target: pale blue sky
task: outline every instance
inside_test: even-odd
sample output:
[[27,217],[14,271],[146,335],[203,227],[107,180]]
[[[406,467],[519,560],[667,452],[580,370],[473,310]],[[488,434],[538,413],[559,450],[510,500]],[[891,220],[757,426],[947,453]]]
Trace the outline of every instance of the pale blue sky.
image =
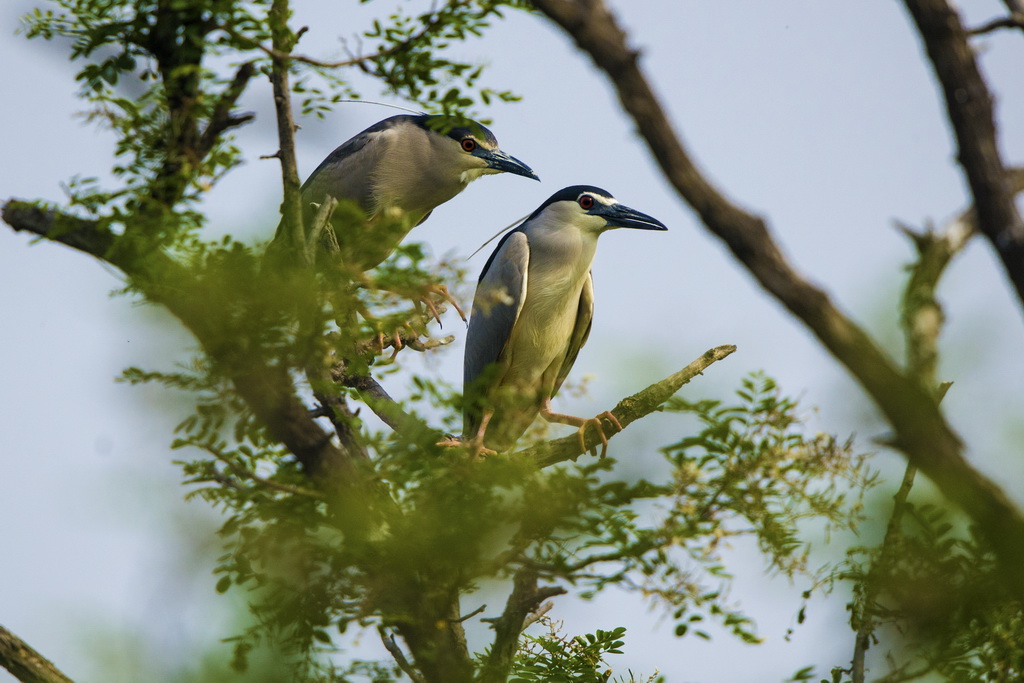
[[[120,286],[115,273],[95,261],[55,245],[39,244],[0,228],[2,400],[3,466],[0,482],[0,518],[7,520],[0,563],[0,620],[81,682],[106,680],[96,651],[138,651],[136,638],[155,641],[168,659],[201,639],[229,635],[204,610],[215,598],[208,564],[194,564],[179,548],[181,535],[210,523],[202,502],[185,503],[167,442],[185,407],[171,394],[113,383],[123,366],[169,369],[192,343],[165,313],[109,294]],[[934,79],[900,4],[891,0],[739,2],[619,1],[614,4],[673,120],[702,167],[734,200],[767,217],[788,257],[899,356],[895,291],[912,251],[891,222],[944,221],[968,202]],[[459,52],[490,65],[488,83],[523,94],[523,103],[494,107],[491,126],[505,150],[529,163],[544,180],[539,184],[508,176],[482,178],[413,233],[437,254],[468,255],[486,238],[567,184],[592,183],[670,226],[669,233],[612,232],[603,237],[594,266],[597,302],[593,334],[572,376],[593,375],[590,396],[560,402],[570,413],[593,414],[687,363],[712,345],[734,343],[740,351],[684,390],[687,397],[723,394],[749,371],[763,369],[806,406],[813,430],[857,434],[864,449],[885,430],[861,393],[807,332],[760,289],[704,231],[658,174],[606,84],[562,34],[535,17],[511,14],[509,21]],[[813,604],[810,623],[785,642],[801,586],[761,579],[759,565],[742,552],[741,580],[732,596],[750,609],[769,645],[753,648],[718,634],[713,642],[673,638],[671,625],[630,596],[586,605],[560,598],[554,611],[572,631],[627,625],[627,654],[614,660],[618,671],[660,669],[672,681],[781,680],[804,665],[844,665],[853,650],[841,596]],[[970,458],[1024,504],[1024,461],[1021,457],[1024,318],[987,244],[977,238],[949,270],[940,290],[948,318],[941,375],[956,382],[943,406],[968,445]],[[0,196],[61,200],[60,183],[75,175],[103,175],[110,164],[110,136],[78,120],[73,73],[60,46],[10,36],[31,0],[14,0],[0,14],[4,141]],[[258,157],[276,150],[268,87],[258,80],[243,105],[259,116],[239,137],[248,161],[210,195],[211,232],[268,240],[276,224],[279,169]],[[1024,41],[1018,31],[979,39],[985,73],[996,92],[1003,154],[1010,163],[1024,161]],[[357,31],[376,4],[296,0],[300,22],[311,24],[302,49],[325,58],[342,56],[335,37]],[[300,169],[308,174],[334,146],[391,111],[363,105],[344,105],[324,121],[303,121],[299,137]],[[612,456],[651,449],[673,437],[672,420],[658,416],[612,442]],[[444,327],[460,336],[451,350],[417,362],[457,383],[461,373],[462,324],[449,315]],[[975,25],[1004,11],[999,0],[972,0],[960,6]],[[655,455],[621,465],[640,472]],[[486,249],[468,264],[475,274],[486,260]]]

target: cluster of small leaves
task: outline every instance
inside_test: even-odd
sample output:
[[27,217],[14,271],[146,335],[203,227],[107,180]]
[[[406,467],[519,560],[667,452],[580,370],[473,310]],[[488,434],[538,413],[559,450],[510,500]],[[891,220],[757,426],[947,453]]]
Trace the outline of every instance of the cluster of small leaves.
[[[569,637],[560,632],[561,624],[545,618],[541,620],[548,628],[548,633],[538,636],[526,635],[522,643],[510,679],[510,683],[569,683],[604,683],[611,681],[626,683],[640,683],[633,674],[612,678],[613,671],[605,660],[605,655],[622,653],[626,629],[620,626],[609,631],[598,630],[581,636]],[[656,683],[662,679],[656,675],[643,679],[644,683]]]
[[876,482],[876,474],[867,468],[867,454],[854,453],[851,439],[841,443],[834,436],[820,433],[809,437],[800,429],[803,420],[796,402],[780,395],[772,379],[756,374],[744,379],[737,393],[741,403],[729,407],[713,400],[691,403],[676,397],[667,404],[668,410],[694,413],[704,426],[698,434],[682,439],[664,450],[675,471],[675,504],[670,517],[672,524],[682,525],[698,535],[721,539],[738,535],[753,535],[774,569],[788,575],[806,570],[806,546],[800,539],[801,521],[814,519],[824,523],[827,531],[835,527],[853,528],[862,517],[862,494]]
[[481,37],[493,20],[503,18],[502,8],[529,9],[529,3],[522,0],[448,0],[441,6],[415,16],[399,11],[389,17],[387,23],[376,21],[363,36],[377,45],[377,55],[368,68],[371,74],[382,81],[391,93],[402,96],[420,105],[429,112],[459,117],[474,106],[476,96],[485,107],[494,100],[515,101],[520,98],[510,92],[477,87],[484,67],[450,59],[444,56],[444,50],[454,43],[463,43],[471,37]]
[[[950,680],[976,682],[1019,680],[1024,673],[1024,606],[1007,592],[994,554],[940,504],[908,502],[900,530],[889,538],[884,548],[852,548],[840,578],[854,582],[854,599],[850,606],[852,615],[870,614],[880,638],[888,643],[886,647],[894,679],[913,673],[918,677],[933,671]],[[870,596],[875,601],[868,607],[864,602]]]
[[[70,186],[72,204],[111,224],[124,226],[126,232],[145,233],[144,249],[174,244],[178,237],[202,226],[202,214],[194,207],[206,191],[239,161],[239,152],[228,138],[209,130],[218,104],[228,96],[230,79],[203,66],[213,57],[236,54],[242,47],[238,41],[211,39],[211,34],[224,26],[260,26],[259,10],[267,1],[222,0],[212,3],[201,0],[178,0],[171,2],[124,0],[51,0],[58,9],[37,9],[23,18],[23,31],[30,37],[71,39],[70,59],[84,63],[76,77],[82,87],[81,96],[91,104],[85,118],[109,127],[117,137],[115,152],[118,161],[112,170],[123,185],[113,190],[102,189],[96,183],[76,182]],[[177,203],[184,203],[182,210],[170,210]]]
[[602,483],[597,475],[608,462],[578,467],[578,473],[553,474],[537,486],[536,495],[526,501],[540,510],[551,509],[541,501],[557,496],[564,508],[547,530],[539,519],[529,561],[551,575],[585,586],[584,595],[593,595],[610,585],[628,588],[673,610],[677,635],[711,636],[700,625],[709,615],[745,642],[759,642],[749,619],[726,602],[724,593],[730,579],[723,555],[727,538],[754,536],[770,567],[785,574],[810,573],[805,563],[809,544],[799,536],[799,525],[812,522],[850,528],[860,519],[862,491],[873,482],[862,455],[854,455],[849,445],[825,436],[805,437],[799,430],[798,404],[780,396],[772,381],[756,375],[743,381],[737,406],[708,401],[691,404],[675,399],[669,409],[695,413],[705,427],[700,432],[664,449],[673,468],[671,482]]
[[185,484],[193,487],[188,497],[199,496],[228,515],[219,532],[224,542],[224,554],[218,558],[216,590],[222,593],[237,585],[247,590],[257,623],[243,634],[229,640],[235,644],[235,668],[245,669],[248,653],[262,644],[271,644],[299,658],[306,670],[318,666],[314,653],[332,642],[326,630],[333,624],[342,628],[357,614],[356,603],[343,600],[358,593],[349,570],[338,560],[339,531],[328,517],[322,494],[308,488],[308,479],[282,448],[268,437],[237,396],[212,370],[199,361],[178,373],[154,373],[132,368],[124,372],[127,382],[155,382],[196,394],[196,411],[176,428],[180,435],[171,446],[176,449],[198,450],[208,456],[179,461],[185,475]]

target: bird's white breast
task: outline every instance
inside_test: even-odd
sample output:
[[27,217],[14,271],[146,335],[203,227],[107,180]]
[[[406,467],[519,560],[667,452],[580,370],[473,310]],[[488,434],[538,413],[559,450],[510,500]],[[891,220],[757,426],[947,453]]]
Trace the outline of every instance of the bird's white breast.
[[550,392],[558,369],[565,357],[577,318],[582,289],[592,264],[598,235],[578,228],[557,215],[551,215],[549,219],[533,221],[526,231],[530,250],[528,286],[526,297],[508,347],[506,382],[534,387],[543,377],[543,386],[537,387],[544,392]]

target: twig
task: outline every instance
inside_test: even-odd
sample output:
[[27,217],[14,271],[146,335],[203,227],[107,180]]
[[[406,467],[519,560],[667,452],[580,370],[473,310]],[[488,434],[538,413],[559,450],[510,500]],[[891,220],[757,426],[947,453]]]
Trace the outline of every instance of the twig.
[[253,472],[235,462],[226,456],[213,450],[208,450],[213,456],[228,466],[233,473],[242,478],[251,480],[264,487],[286,493],[320,499],[325,499],[325,495],[318,491],[302,487],[285,484],[261,477]]
[[[286,62],[297,62],[324,69],[338,69],[353,66],[363,68],[367,62],[373,62],[392,55],[405,49],[414,44],[435,30],[444,23],[443,17],[434,11],[435,18],[425,24],[423,29],[403,41],[385,49],[380,50],[373,54],[355,56],[350,54],[350,58],[338,61],[326,61],[280,49],[278,45],[268,46],[240,34],[228,25],[218,25],[218,29],[223,31],[234,39],[246,44],[251,48],[260,50],[275,61]],[[297,39],[305,29],[296,35]]]
[[531,613],[524,620],[521,630],[522,633],[533,624],[545,616],[554,606],[553,602],[549,601],[539,606]]
[[318,208],[310,228],[310,236],[302,246],[305,251],[304,258],[306,263],[312,264],[316,262],[316,257],[321,245],[321,237],[327,234],[327,251],[331,253],[334,258],[340,258],[340,246],[331,224],[331,219],[339,201],[331,196],[326,196]]
[[978,36],[993,32],[999,29],[1008,28],[1016,28],[1024,30],[1024,13],[1015,13],[1008,16],[995,19],[966,32],[970,36]]
[[368,375],[349,375],[346,370],[346,363],[342,362],[334,365],[331,370],[332,376],[338,384],[355,389],[360,395],[360,399],[389,427],[396,432],[401,433],[410,438],[417,434],[436,431],[417,418],[405,412],[399,405],[374,378]]
[[255,115],[250,113],[231,116],[231,111],[244,91],[249,81],[255,73],[255,66],[253,62],[246,62],[239,67],[232,82],[222,94],[215,105],[209,121],[200,136],[197,148],[199,156],[203,158],[211,151],[219,136],[227,129],[239,126],[253,119]]
[[463,616],[461,616],[454,620],[458,622],[464,622],[477,615],[485,611],[487,606],[485,603],[475,610]]
[[16,678],[23,683],[72,683],[72,681],[60,671],[48,660],[26,643],[2,626],[0,626],[0,665],[7,670]]
[[419,674],[405,656],[400,647],[395,640],[393,636],[388,635],[383,627],[378,627],[378,631],[381,639],[385,647],[405,674],[415,683],[425,683],[425,678]]
[[[737,347],[730,345],[723,345],[709,350],[681,370],[666,378],[629,397],[623,399],[610,411],[619,421],[624,428],[633,422],[653,412],[687,383],[714,363],[727,357],[735,351]],[[541,468],[575,458],[599,444],[600,440],[594,431],[588,431],[585,443],[586,448],[581,450],[579,436],[574,435],[545,442],[516,452],[516,457],[533,458]]]

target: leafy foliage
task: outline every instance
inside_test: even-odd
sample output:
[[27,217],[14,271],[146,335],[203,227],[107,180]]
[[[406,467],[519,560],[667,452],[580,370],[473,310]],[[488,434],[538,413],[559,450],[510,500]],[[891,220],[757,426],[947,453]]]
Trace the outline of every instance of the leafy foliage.
[[[509,683],[541,683],[545,682],[602,683],[611,680],[632,683],[637,680],[631,673],[628,678],[618,677],[611,679],[612,671],[604,661],[604,657],[609,654],[621,654],[626,630],[621,627],[608,631],[597,630],[596,632],[570,638],[561,634],[556,623],[546,619],[542,621],[549,627],[549,633],[539,636],[526,636]],[[657,675],[644,680],[651,683],[662,680]]]
[[[921,677],[933,671],[949,680],[975,682],[1018,680],[1024,670],[1024,653],[1019,644],[1024,641],[1024,612],[1020,603],[1008,592],[995,556],[960,520],[934,502],[908,502],[902,525],[883,546],[850,548],[848,562],[840,568],[839,577],[854,584],[854,600],[850,607],[855,629],[859,615],[870,614],[878,628],[892,640],[887,652],[892,678]],[[871,600],[870,610],[865,610],[865,600]]]

